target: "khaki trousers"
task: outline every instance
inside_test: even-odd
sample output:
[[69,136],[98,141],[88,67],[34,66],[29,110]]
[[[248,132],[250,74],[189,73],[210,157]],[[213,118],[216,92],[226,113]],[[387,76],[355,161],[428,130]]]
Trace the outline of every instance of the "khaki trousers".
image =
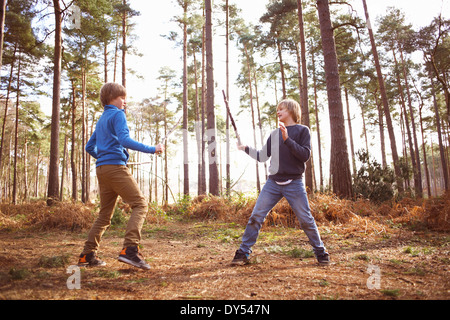
[[135,180],[126,166],[120,165],[103,165],[96,168],[100,198],[100,210],[98,216],[89,233],[82,254],[87,254],[93,251],[97,251],[103,234],[110,225],[117,199],[119,195],[132,209],[131,215],[128,222],[124,240],[123,247],[135,246],[138,245],[141,239],[141,231],[148,209],[148,205]]

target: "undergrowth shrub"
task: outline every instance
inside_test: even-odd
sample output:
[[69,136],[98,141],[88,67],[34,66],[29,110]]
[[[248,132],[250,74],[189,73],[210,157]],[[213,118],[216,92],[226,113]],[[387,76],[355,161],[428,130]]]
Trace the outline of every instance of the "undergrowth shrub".
[[353,184],[354,192],[360,197],[368,199],[376,203],[381,203],[392,199],[394,195],[393,183],[395,181],[393,171],[389,168],[385,168],[374,159],[370,158],[368,152],[361,150],[356,153],[356,155],[362,164],[360,168],[355,173],[353,177]]
[[[85,229],[91,226],[94,220],[93,205],[86,205],[81,203],[63,202],[56,202],[51,206],[47,206],[46,202],[42,200],[18,205],[4,204],[0,204],[0,228],[7,228],[11,229],[32,227],[41,230],[59,229],[63,230],[78,231]],[[20,222],[14,217],[21,217]],[[5,225],[1,221],[6,221]],[[16,223],[11,223],[11,221],[16,221]]]
[[[406,225],[412,228],[418,228],[441,231],[450,231],[450,193],[445,194],[441,197],[429,199],[415,199],[409,198],[377,204],[367,199],[360,198],[356,200],[341,199],[332,194],[322,193],[313,193],[308,195],[311,212],[318,225],[333,225],[342,226],[348,232],[386,232],[389,227],[399,225]],[[45,201],[36,201],[30,203],[17,205],[5,204],[0,204],[0,230],[11,230],[31,228],[42,230],[50,230],[54,229],[72,231],[89,230],[98,214],[98,207],[92,204],[86,205],[81,203],[63,202],[58,202],[49,207]],[[155,204],[150,204],[146,220],[146,224],[164,224],[174,219],[216,220],[226,222],[232,222],[242,226],[246,225],[254,207],[257,199],[256,195],[237,194],[230,197],[221,197],[213,196],[183,197],[178,202],[163,207]],[[264,226],[279,226],[299,228],[299,222],[287,201],[283,198],[270,212],[265,221]],[[132,209],[126,204],[120,201],[116,207],[112,222],[113,226],[124,227]]]

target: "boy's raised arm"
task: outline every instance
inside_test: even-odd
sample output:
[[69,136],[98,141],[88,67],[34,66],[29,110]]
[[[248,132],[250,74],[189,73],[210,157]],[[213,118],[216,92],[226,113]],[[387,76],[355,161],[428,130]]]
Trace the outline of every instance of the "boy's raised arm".
[[148,146],[132,139],[129,134],[129,129],[127,125],[125,113],[119,112],[115,118],[115,127],[117,136],[120,143],[123,147],[137,151],[148,153],[153,153],[157,152],[155,146]]

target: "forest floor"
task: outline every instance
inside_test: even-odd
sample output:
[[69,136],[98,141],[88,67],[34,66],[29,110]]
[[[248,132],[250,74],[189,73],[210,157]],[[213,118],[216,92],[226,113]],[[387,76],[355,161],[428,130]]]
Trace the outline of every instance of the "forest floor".
[[147,271],[128,266],[118,261],[117,257],[122,247],[124,227],[108,229],[104,235],[99,255],[108,265],[103,267],[80,269],[80,289],[69,289],[68,281],[72,274],[67,272],[68,266],[76,264],[88,231],[39,230],[31,228],[5,228],[0,231],[0,299],[37,300],[112,299],[211,300],[384,300],[393,299],[450,300],[450,237],[448,232],[424,230],[413,230],[407,227],[382,228],[375,232],[360,224],[349,233],[348,225],[318,223],[322,238],[330,254],[332,263],[328,266],[318,266],[305,235],[300,229],[281,226],[264,226],[254,250],[250,264],[234,267],[230,263],[239,244],[245,225],[228,221],[179,218],[163,221],[146,222],[143,229],[142,252],[152,269]]

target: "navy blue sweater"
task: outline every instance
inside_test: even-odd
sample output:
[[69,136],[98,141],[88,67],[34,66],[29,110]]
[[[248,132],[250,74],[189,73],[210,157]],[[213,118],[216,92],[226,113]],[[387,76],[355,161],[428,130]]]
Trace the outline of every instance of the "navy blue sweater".
[[248,146],[245,151],[253,158],[261,162],[264,162],[271,158],[269,169],[269,178],[279,182],[283,182],[292,179],[301,179],[306,167],[305,163],[309,160],[311,153],[311,141],[309,127],[298,124],[291,126],[286,126],[289,138],[284,141],[283,140],[280,128],[272,131],[266,143],[261,150],[257,150]]
[[86,151],[93,157],[97,159],[96,164],[97,167],[103,165],[126,165],[129,155],[126,148],[147,153],[155,153],[156,150],[154,146],[148,146],[130,138],[126,117],[124,110],[120,109],[113,105],[105,105],[103,113],[98,121],[94,132],[86,145]]

